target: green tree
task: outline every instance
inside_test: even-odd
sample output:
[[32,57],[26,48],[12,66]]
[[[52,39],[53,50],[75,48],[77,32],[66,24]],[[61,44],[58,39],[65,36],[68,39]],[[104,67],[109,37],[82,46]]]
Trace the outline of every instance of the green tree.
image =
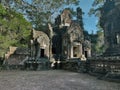
[[26,20],[21,13],[16,13],[18,12],[9,9],[9,10],[5,8],[0,4],[0,56],[7,51],[8,47],[11,46],[23,47],[27,47],[27,45],[30,33],[31,25],[27,20],[26,22]]
[[93,14],[99,18],[100,18],[101,14],[101,11],[100,11],[102,8],[106,0],[94,0],[92,6],[92,7],[89,12],[89,15],[92,15]]
[[94,6],[90,9],[89,14],[89,15],[93,15],[93,14],[97,17],[98,17],[99,20],[98,21],[97,26],[98,30],[95,36],[94,34],[94,37],[96,38],[92,38],[93,42],[92,46],[93,44],[92,48],[94,52],[92,52],[98,54],[98,55],[103,53],[104,52],[106,47],[104,45],[104,32],[100,24],[101,15],[101,11],[103,7],[104,3],[108,0],[94,0],[93,4],[91,5]]
[[[38,30],[42,29],[46,29],[46,27],[49,21],[50,23],[52,22],[54,18],[56,13],[59,13],[60,10],[66,8],[66,5],[70,6],[73,5],[77,5],[79,2],[79,0],[29,0],[29,3],[28,0],[13,0],[9,1],[9,0],[8,1],[9,2],[3,2],[6,3],[7,7],[13,8],[14,9],[18,11],[23,13],[28,19],[32,24],[34,28]],[[4,0],[6,1],[7,1],[7,0]]]

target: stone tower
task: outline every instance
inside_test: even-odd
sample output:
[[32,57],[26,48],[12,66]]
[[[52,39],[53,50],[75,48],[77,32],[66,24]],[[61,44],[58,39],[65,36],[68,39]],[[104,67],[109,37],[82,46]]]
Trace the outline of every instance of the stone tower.
[[106,52],[103,54],[109,56],[113,56],[120,55],[120,1],[118,0],[106,0],[106,1],[102,9],[101,8],[101,13],[100,24],[104,31],[105,40],[105,44],[107,47]]
[[91,56],[91,47],[87,47],[91,44],[87,43],[90,42],[84,39],[83,31],[82,14],[82,10],[79,8],[77,8],[77,20],[72,20],[71,14],[70,10],[66,8],[66,9],[63,10],[63,11],[55,20],[56,27],[54,28],[53,29],[54,33],[55,33],[52,39],[52,48],[53,56],[54,56],[56,60],[60,57],[62,59],[60,60],[75,58],[73,59],[78,58],[82,58],[82,56],[89,57]]

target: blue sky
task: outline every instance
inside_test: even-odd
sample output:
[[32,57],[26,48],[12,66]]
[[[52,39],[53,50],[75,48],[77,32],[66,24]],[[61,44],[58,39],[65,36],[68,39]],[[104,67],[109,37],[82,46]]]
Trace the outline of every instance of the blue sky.
[[89,16],[88,13],[89,11],[92,6],[93,0],[80,0],[80,6],[85,14],[83,16],[84,27],[85,29],[86,30],[90,33],[92,33],[93,30],[93,33],[96,33],[97,29],[96,26],[98,19],[98,18],[94,16],[95,15]]

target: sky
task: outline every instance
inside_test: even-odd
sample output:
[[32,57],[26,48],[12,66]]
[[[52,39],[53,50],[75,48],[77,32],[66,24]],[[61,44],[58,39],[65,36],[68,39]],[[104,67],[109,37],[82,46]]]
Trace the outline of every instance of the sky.
[[93,0],[80,0],[80,7],[81,7],[83,12],[84,12],[83,18],[84,26],[85,30],[89,32],[90,33],[96,33],[97,30],[96,25],[98,21],[98,18],[94,16],[95,15],[89,16],[88,13],[89,11],[92,6]]

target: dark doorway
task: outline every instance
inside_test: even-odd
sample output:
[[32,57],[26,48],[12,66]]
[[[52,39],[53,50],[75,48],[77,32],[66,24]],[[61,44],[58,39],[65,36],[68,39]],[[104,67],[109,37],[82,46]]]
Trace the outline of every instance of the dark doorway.
[[53,47],[52,50],[52,54],[56,54],[56,48]]
[[46,50],[42,49],[41,50],[41,57],[44,57],[44,51]]
[[77,57],[77,47],[73,47],[73,57]]
[[88,52],[86,50],[85,52],[85,56],[87,59],[88,55]]

